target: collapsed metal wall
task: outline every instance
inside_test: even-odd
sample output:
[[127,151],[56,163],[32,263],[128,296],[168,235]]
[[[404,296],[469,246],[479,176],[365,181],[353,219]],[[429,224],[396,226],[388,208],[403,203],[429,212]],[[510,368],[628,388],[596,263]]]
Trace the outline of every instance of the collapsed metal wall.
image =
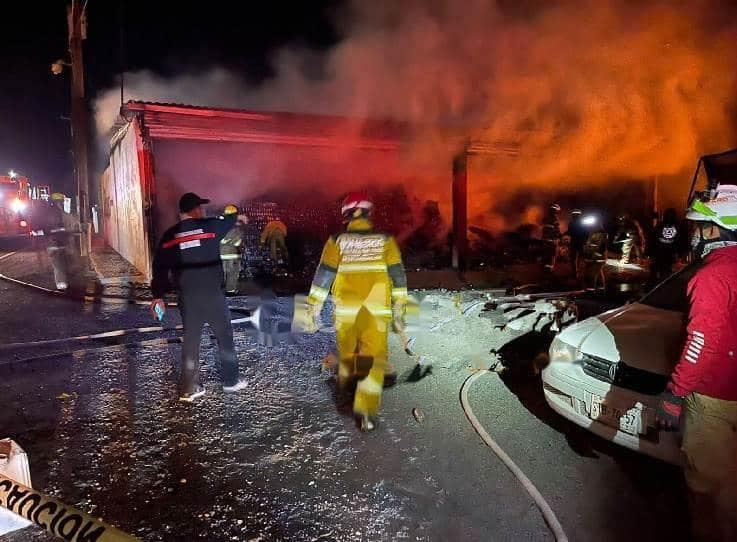
[[123,127],[114,141],[110,156],[110,162],[101,179],[101,189],[103,202],[103,221],[105,242],[141,272],[149,280],[151,257],[146,227],[144,219],[142,185],[140,175],[139,151],[141,143],[138,139],[135,119]]

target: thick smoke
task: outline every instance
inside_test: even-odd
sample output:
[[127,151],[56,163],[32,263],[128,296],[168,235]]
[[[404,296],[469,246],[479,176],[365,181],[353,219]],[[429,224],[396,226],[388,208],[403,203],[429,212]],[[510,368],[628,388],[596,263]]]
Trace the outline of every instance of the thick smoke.
[[[421,135],[406,144],[414,158],[446,161],[458,149],[447,146],[447,132],[460,133],[474,142],[511,142],[519,148],[518,155],[480,154],[473,158],[475,171],[471,212],[486,216],[489,224],[507,193],[539,187],[551,195],[624,178],[669,180],[661,189],[661,197],[670,204],[683,202],[688,183],[687,176],[699,155],[735,145],[735,105],[737,69],[735,8],[726,0],[640,2],[636,0],[547,1],[431,0],[376,0],[366,2],[354,1],[343,34],[346,38],[322,57],[290,49],[275,54],[276,76],[256,88],[217,68],[203,75],[163,79],[147,72],[127,75],[126,97],[131,99],[392,118],[422,125]],[[108,129],[120,105],[114,90],[97,100],[97,127]],[[324,76],[317,80],[311,76],[317,63]]]

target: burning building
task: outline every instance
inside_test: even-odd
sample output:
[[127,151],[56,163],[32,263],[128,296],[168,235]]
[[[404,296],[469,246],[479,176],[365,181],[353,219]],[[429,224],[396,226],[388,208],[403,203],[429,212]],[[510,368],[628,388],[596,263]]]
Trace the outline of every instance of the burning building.
[[[113,130],[109,163],[101,177],[101,197],[105,242],[145,275],[149,275],[153,245],[167,227],[177,220],[177,201],[182,192],[193,191],[208,196],[216,207],[231,202],[246,204],[255,200],[274,202],[276,206],[269,213],[260,207],[256,217],[280,214],[294,234],[317,238],[322,242],[330,230],[339,226],[336,201],[350,189],[365,188],[378,194],[388,187],[412,185],[427,199],[435,199],[448,213],[450,209],[451,175],[450,165],[436,169],[404,159],[402,143],[406,127],[396,123],[325,116],[231,110],[144,102],[129,102],[121,108],[121,115]],[[422,187],[446,186],[446,194],[422,193]],[[393,221],[391,210],[384,210],[378,219],[381,226]]]
[[[143,274],[150,277],[152,248],[164,230],[178,219],[177,202],[182,193],[192,191],[211,198],[214,209],[235,201],[253,215],[252,229],[260,227],[269,219],[279,216],[289,226],[289,236],[309,253],[317,251],[327,236],[340,228],[337,201],[349,190],[367,189],[377,201],[377,226],[396,235],[409,251],[432,252],[435,258],[418,257],[413,267],[448,265],[463,267],[467,256],[467,228],[485,220],[484,213],[493,213],[495,208],[479,209],[478,196],[493,187],[500,200],[508,205],[508,221],[495,229],[521,224],[533,205],[543,205],[546,197],[556,197],[556,185],[530,193],[517,178],[494,172],[493,161],[508,163],[516,154],[515,142],[466,140],[460,130],[429,129],[433,142],[424,141],[422,126],[396,122],[318,115],[249,111],[130,101],[123,106],[112,133],[109,163],[100,179],[104,240]],[[626,199],[639,201],[643,212],[648,206],[648,185],[639,181],[633,184],[638,195]],[[412,149],[430,145],[439,150],[432,159],[417,159]],[[472,224],[468,219],[468,206],[472,206]]]

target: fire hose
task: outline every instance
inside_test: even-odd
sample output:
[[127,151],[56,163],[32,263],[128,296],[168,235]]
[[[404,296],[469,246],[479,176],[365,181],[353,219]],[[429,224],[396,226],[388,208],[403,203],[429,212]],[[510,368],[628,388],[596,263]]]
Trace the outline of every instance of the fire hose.
[[53,345],[71,342],[101,339],[121,337],[134,334],[143,334],[157,332],[175,331],[183,328],[181,324],[173,327],[168,328],[161,326],[156,326],[137,328],[122,329],[99,333],[54,339],[28,342],[24,342],[8,343],[0,345],[0,351],[17,348],[22,348]]
[[[172,327],[153,326],[115,330],[101,333],[47,340],[10,343],[0,345],[0,350],[22,349],[92,340],[100,340],[118,338],[131,335],[161,332],[178,331],[183,327],[180,325]],[[274,333],[274,328],[267,329],[271,323],[269,309],[262,309],[263,305],[252,311],[244,308],[234,307],[229,307],[232,312],[249,314],[245,317],[232,319],[231,324],[251,323],[252,328],[246,331],[261,336],[266,336]],[[17,279],[0,273],[0,279],[47,294],[72,299],[69,294]],[[119,299],[123,302],[145,305],[149,305],[150,301],[145,300],[122,298],[112,298]],[[95,297],[86,295],[78,296],[78,300],[98,302],[102,299],[109,299],[103,296]],[[82,351],[91,352],[110,348],[106,347],[77,350],[65,353],[70,353]],[[20,361],[32,361],[40,357],[31,357],[0,364],[14,363]],[[167,339],[159,342],[179,342],[178,340]],[[174,302],[167,302],[167,306],[179,306]],[[275,332],[279,333],[278,327]]]
[[[1,344],[0,351],[14,349],[31,348],[41,346],[55,345],[81,341],[122,337],[135,334],[140,334],[175,331],[183,329],[183,325],[178,325],[171,327],[155,326],[136,328],[128,328],[99,333],[39,341],[31,341]],[[248,317],[232,319],[231,324],[251,323],[254,327],[254,331],[260,331],[258,320],[260,316],[256,310],[253,315]]]
[[531,481],[502,448],[494,441],[475,415],[468,401],[468,389],[480,376],[489,371],[483,370],[470,375],[464,382],[460,391],[460,398],[463,410],[477,433],[518,480],[531,497],[542,514],[545,521],[552,532],[557,542],[567,542],[568,538],[551,507]]
[[87,514],[5,476],[0,472],[0,506],[21,517],[34,523],[56,537],[71,542],[136,542],[138,539]]
[[0,361],[0,366],[14,364],[29,362],[34,362],[49,359],[56,359],[62,356],[71,355],[80,355],[118,349],[122,347],[145,346],[161,346],[171,344],[177,344],[182,342],[181,336],[176,338],[149,339],[119,344],[87,348],[82,348],[60,351],[55,351],[51,353],[30,356],[23,358],[18,358],[6,361]]
[[[95,296],[87,294],[81,295],[75,295],[70,293],[48,288],[35,284],[19,280],[19,279],[0,273],[0,279],[21,286],[39,291],[62,298],[78,301],[93,302],[102,302],[103,300],[123,304],[150,305],[150,300],[130,298],[122,296]],[[170,307],[177,307],[177,302],[167,302],[166,305]]]
[[[120,296],[107,296],[75,295],[65,292],[48,288],[35,284],[23,281],[0,273],[0,279],[24,287],[62,298],[78,301],[97,303],[105,301],[122,304],[129,304],[149,306],[152,300],[131,298]],[[247,309],[236,307],[229,307],[232,312],[251,313]],[[165,302],[166,307],[178,307],[178,302]],[[151,331],[159,331],[152,328]],[[234,321],[231,323],[241,323]],[[15,254],[11,253],[5,256]]]

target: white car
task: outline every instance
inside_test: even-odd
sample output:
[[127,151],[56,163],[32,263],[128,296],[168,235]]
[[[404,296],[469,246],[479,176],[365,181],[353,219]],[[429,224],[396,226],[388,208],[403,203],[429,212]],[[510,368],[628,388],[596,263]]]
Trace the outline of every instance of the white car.
[[659,285],[640,300],[571,325],[555,337],[550,348],[550,363],[543,371],[542,377],[545,398],[549,405],[562,416],[602,437],[615,443],[673,464],[682,464],[681,433],[661,431],[656,428],[655,416],[659,394],[664,390],[679,355],[685,335],[685,318],[688,308],[686,285],[698,267],[689,265]]

